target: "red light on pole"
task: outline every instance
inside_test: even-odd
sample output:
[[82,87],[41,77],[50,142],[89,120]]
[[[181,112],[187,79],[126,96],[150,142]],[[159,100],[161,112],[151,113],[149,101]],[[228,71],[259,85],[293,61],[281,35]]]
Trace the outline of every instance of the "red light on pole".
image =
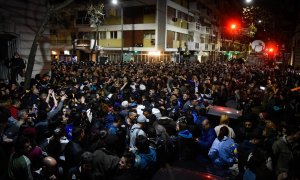
[[231,24],[230,28],[233,30],[236,29],[237,25],[235,24]]

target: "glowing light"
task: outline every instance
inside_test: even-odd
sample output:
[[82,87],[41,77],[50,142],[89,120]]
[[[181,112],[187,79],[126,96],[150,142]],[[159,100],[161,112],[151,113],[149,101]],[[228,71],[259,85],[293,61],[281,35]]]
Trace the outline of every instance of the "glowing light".
[[117,3],[118,5],[118,0],[112,0],[112,4],[116,5]]
[[231,29],[236,29],[236,24],[232,24],[231,27]]
[[246,0],[246,3],[251,3],[253,1],[251,0]]
[[70,55],[70,51],[68,50],[64,50],[64,55]]
[[57,52],[55,51],[51,51],[52,56],[53,55],[57,55]]
[[159,51],[150,51],[149,50],[148,55],[155,56],[160,56],[161,52]]

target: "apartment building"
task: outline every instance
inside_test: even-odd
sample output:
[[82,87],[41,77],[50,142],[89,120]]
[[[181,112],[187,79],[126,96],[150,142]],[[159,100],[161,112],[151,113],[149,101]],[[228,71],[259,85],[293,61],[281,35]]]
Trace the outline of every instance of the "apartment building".
[[[141,0],[137,1],[129,0],[125,0],[116,5],[109,3],[105,5],[105,20],[98,30],[98,42],[97,47],[101,56],[105,56],[112,61],[124,60],[147,61],[164,61],[177,60],[181,57],[186,56],[196,60],[204,60],[213,59],[219,50],[219,40],[217,8],[215,1],[201,0]],[[72,47],[72,42],[76,50],[76,54],[80,59],[90,53],[92,44],[96,31],[96,27],[91,27],[88,20],[84,7],[77,11],[73,22],[74,26],[69,31],[56,29],[51,37],[52,41],[52,51],[56,58],[66,50],[71,51]]]

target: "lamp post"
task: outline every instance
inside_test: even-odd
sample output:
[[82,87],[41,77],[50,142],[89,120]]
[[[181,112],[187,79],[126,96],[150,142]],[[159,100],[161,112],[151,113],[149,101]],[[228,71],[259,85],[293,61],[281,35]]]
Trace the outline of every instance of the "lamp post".
[[[124,21],[123,12],[123,5],[122,7],[121,3],[119,3],[120,8],[121,8],[120,12],[121,18],[121,62],[123,62],[123,45],[124,47],[123,43],[124,44],[123,34],[124,28],[123,30],[124,26],[123,28],[124,24],[124,23],[123,19]],[[112,4],[114,5],[118,5],[118,0],[112,0]]]

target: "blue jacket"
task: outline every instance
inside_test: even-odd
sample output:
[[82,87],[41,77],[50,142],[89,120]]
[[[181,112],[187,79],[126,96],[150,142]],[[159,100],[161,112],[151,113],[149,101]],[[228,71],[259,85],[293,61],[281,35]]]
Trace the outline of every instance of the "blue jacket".
[[212,128],[210,128],[207,130],[202,129],[201,133],[201,137],[200,137],[198,142],[197,142],[200,147],[206,149],[208,151],[211,146],[213,143],[216,137],[216,134],[214,129]]
[[135,167],[139,168],[144,169],[152,165],[157,162],[156,156],[156,152],[154,148],[150,147],[148,148],[150,149],[148,154],[136,153],[135,163]]
[[232,166],[235,162],[235,159],[232,152],[232,147],[234,144],[234,140],[225,136],[220,142],[219,139],[216,138],[213,143],[210,149],[208,154],[213,163],[218,166],[223,167],[228,167]]

